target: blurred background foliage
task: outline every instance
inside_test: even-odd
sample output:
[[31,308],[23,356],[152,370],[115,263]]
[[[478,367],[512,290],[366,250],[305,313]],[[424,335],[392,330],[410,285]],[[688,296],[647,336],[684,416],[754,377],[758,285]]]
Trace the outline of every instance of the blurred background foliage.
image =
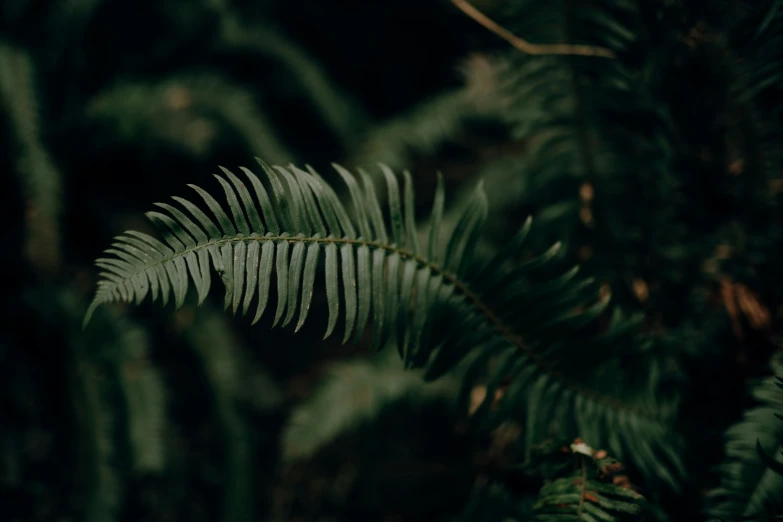
[[[254,155],[272,163],[308,163],[330,177],[329,162],[370,167],[379,162],[413,171],[419,210],[429,209],[438,171],[443,173],[453,210],[482,177],[492,212],[479,250],[492,254],[532,214],[536,219],[537,246],[562,241],[564,260],[581,263],[625,311],[644,313],[644,331],[662,340],[679,383],[688,391],[682,406],[690,476],[679,494],[651,492],[662,507],[655,520],[700,517],[706,490],[717,487],[726,431],[754,402],[745,392],[754,378],[770,375],[770,359],[779,352],[783,300],[781,194],[783,190],[783,5],[779,2],[594,1],[590,2],[474,1],[474,5],[520,36],[538,43],[569,42],[607,46],[617,55],[613,60],[558,56],[532,60],[446,2],[147,0],[4,0],[0,5],[0,160],[4,174],[2,266],[6,266],[0,342],[0,512],[8,521],[69,521],[434,520],[458,515],[475,487],[493,468],[502,441],[472,436],[464,428],[452,380],[426,384],[387,355],[371,355],[368,337],[355,345],[321,340],[321,326],[312,321],[296,334],[230,318],[214,295],[209,306],[114,308],[99,311],[90,329],[81,331],[80,322],[98,275],[91,262],[124,229],[149,230],[142,213],[192,183],[214,189],[216,166],[252,165]],[[498,492],[522,519],[530,515],[535,495],[524,474],[504,472],[510,489]],[[312,313],[324,316],[325,297],[315,296]]]

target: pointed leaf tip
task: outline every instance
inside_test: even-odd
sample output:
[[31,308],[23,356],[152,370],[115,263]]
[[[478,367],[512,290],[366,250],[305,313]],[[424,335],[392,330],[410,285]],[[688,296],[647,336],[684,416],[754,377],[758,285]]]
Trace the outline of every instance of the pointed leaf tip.
[[82,331],[86,330],[87,327],[95,311],[100,304],[97,300],[93,300],[89,306],[86,312],[82,322]]

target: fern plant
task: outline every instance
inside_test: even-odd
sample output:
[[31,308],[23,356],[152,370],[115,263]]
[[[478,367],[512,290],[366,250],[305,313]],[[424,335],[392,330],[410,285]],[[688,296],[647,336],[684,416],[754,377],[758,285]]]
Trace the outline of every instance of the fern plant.
[[[455,379],[442,378],[436,382],[425,383],[418,371],[405,370],[396,354],[386,350],[372,360],[358,359],[334,365],[313,396],[294,409],[282,435],[282,460],[288,462],[310,458],[342,434],[374,421],[388,410],[401,405],[411,411],[420,410],[433,403],[448,412],[456,392]],[[335,403],[341,407],[334,408]]]
[[[721,467],[722,478],[720,487],[711,492],[707,514],[713,520],[751,520],[783,516],[783,377],[768,377],[753,387],[752,395],[760,404],[746,412],[742,421],[730,427],[726,433],[726,460]],[[773,371],[778,375],[783,374],[783,365],[778,361],[773,364]]]
[[500,483],[489,483],[479,487],[455,522],[463,520],[497,521],[504,520],[534,520],[538,522],[577,521],[593,522],[599,520],[610,522],[619,522],[625,520],[638,520],[640,515],[650,515],[654,509],[653,505],[631,485],[623,470],[623,465],[603,450],[596,450],[577,437],[573,442],[564,444],[550,440],[536,447],[535,457],[522,465],[529,476],[544,479],[536,495],[529,495],[521,499],[511,493]]
[[486,399],[473,416],[479,426],[491,427],[514,417],[526,427],[518,448],[523,451],[551,434],[578,434],[633,462],[642,473],[675,486],[683,472],[672,427],[678,395],[662,387],[667,384],[663,364],[635,334],[635,321],[615,312],[603,330],[596,320],[607,307],[608,299],[598,297],[591,280],[577,279],[578,268],[563,269],[551,260],[559,245],[540,255],[523,259],[530,219],[497,257],[481,265],[474,260],[473,249],[488,207],[480,183],[442,249],[438,248],[445,197],[442,181],[437,186],[429,229],[429,245],[420,245],[416,234],[412,182],[406,171],[402,190],[393,171],[381,165],[387,186],[389,212],[388,226],[369,175],[360,170],[358,179],[342,166],[334,166],[347,185],[352,205],[350,214],[331,187],[312,169],[271,167],[259,160],[265,174],[263,180],[244,167],[245,182],[227,169],[217,178],[224,191],[231,217],[208,191],[192,185],[213,216],[184,198],[174,198],[190,215],[167,203],[156,204],[162,209],[146,215],[161,228],[164,242],[134,230],[121,235],[96,265],[104,269],[94,300],[85,315],[85,326],[97,306],[115,301],[140,303],[148,294],[165,305],[172,297],[176,307],[183,305],[192,280],[200,303],[208,296],[213,266],[225,285],[224,307],[259,320],[276,297],[273,326],[295,324],[298,331],[308,318],[320,266],[329,310],[325,338],[333,333],[341,317],[343,342],[360,337],[370,323],[376,348],[395,343],[407,367],[424,368],[426,379],[438,378],[471,353],[471,361],[461,384],[464,403],[476,382],[486,382],[487,397],[494,397],[500,386],[508,386],[499,404]]
[[565,518],[590,522],[597,520],[604,520],[608,522],[623,520],[638,514],[643,510],[646,502],[643,496],[632,489],[618,472],[623,468],[616,460],[608,456],[606,452],[592,448],[577,438],[568,448],[576,460],[574,469],[559,476],[545,484],[540,491],[538,502],[533,507],[537,520],[541,522],[556,522]]

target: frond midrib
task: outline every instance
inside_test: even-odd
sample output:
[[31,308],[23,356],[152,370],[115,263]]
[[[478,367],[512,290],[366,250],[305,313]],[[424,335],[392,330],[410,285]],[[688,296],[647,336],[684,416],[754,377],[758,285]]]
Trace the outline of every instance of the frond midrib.
[[404,259],[410,259],[422,267],[430,269],[449,283],[473,306],[477,309],[500,335],[520,350],[536,365],[552,379],[558,382],[564,387],[593,401],[604,404],[608,407],[657,422],[662,420],[660,412],[652,412],[597,392],[567,377],[556,369],[529,346],[519,334],[496,314],[469,286],[454,274],[427,259],[395,245],[361,239],[339,238],[331,235],[324,238],[300,235],[292,236],[284,235],[240,235],[207,241],[185,249],[151,263],[146,263],[144,267],[125,278],[129,280],[155,267],[201,249],[228,243],[244,241],[281,241],[323,244],[352,245],[366,246],[375,249],[399,255]]

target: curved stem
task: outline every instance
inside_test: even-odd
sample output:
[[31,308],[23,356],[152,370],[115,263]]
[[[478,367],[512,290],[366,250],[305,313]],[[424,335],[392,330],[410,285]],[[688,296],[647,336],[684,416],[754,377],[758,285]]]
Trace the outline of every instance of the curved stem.
[[609,49],[595,46],[571,44],[533,44],[518,37],[489,18],[465,0],[452,0],[453,4],[484,27],[502,38],[522,52],[533,55],[576,55],[615,59],[615,53]]

